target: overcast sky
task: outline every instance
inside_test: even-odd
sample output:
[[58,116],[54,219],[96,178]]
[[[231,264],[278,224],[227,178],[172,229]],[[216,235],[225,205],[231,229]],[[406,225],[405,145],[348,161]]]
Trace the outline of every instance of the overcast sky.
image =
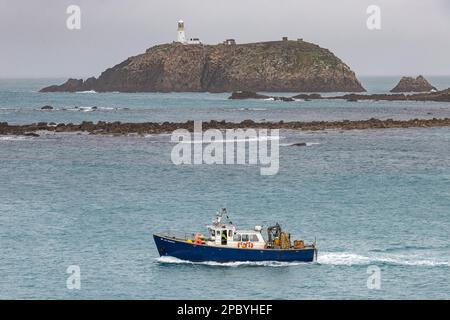
[[[0,77],[77,77],[98,76],[105,68],[113,66],[130,56],[135,55],[156,44],[171,42],[176,38],[176,23],[178,19],[184,19],[188,37],[199,37],[205,43],[215,44],[226,38],[235,38],[239,43],[279,39],[283,36],[303,39],[329,49],[345,62],[359,75],[450,75],[450,0],[310,0],[106,0],[0,0]],[[81,30],[69,30],[66,26],[66,9],[71,3],[81,7]],[[368,30],[366,23],[368,16],[366,9],[371,3],[381,7],[381,30]]]

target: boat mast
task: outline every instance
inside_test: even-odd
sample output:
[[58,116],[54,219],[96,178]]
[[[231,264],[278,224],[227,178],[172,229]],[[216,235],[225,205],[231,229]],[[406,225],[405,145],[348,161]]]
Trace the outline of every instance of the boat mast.
[[215,220],[214,218],[213,223],[215,225],[219,225],[224,215],[226,217],[229,222],[229,224],[233,225],[233,224],[228,215],[227,210],[226,208],[221,208],[220,211],[219,210],[216,214]]

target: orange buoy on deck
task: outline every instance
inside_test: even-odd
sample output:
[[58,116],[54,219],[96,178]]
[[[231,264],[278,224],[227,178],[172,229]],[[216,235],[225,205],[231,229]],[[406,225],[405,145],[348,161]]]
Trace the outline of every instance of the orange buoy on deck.
[[202,240],[200,234],[198,233],[196,233],[194,239],[194,243],[197,244],[202,244]]

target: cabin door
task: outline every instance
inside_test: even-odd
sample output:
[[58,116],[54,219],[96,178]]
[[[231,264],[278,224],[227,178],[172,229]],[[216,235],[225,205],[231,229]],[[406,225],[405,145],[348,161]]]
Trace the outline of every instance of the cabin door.
[[227,245],[227,230],[222,230],[221,233],[221,245]]

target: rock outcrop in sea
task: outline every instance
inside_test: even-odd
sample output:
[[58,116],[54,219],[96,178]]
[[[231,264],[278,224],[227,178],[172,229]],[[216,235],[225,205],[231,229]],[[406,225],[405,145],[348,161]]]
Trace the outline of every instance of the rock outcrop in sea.
[[259,99],[289,101],[303,100],[308,101],[308,100],[331,99],[342,99],[351,102],[355,102],[359,100],[373,100],[377,101],[381,100],[388,101],[423,101],[446,102],[450,102],[450,87],[448,89],[423,93],[407,94],[402,93],[392,94],[357,94],[353,93],[336,96],[322,96],[316,93],[310,94],[299,94],[292,97],[282,97],[263,95],[255,92],[243,91],[239,91],[233,92],[229,99]]
[[419,75],[419,76],[415,78],[411,77],[402,77],[399,82],[394,88],[389,91],[391,92],[428,92],[434,90],[438,90],[430,84],[422,75]]
[[109,92],[114,91],[127,92],[228,92],[240,90],[245,91],[299,92],[361,92],[365,91],[352,70],[330,51],[312,43],[301,40],[286,40],[243,44],[225,44],[211,45],[195,44],[185,45],[178,43],[158,45],[148,49],[145,53],[129,58],[117,65],[104,71],[98,78],[91,77],[86,80],[78,79],[70,79],[62,85],[53,85],[42,89],[41,92],[70,92],[94,90],[98,92]]
[[281,101],[288,102],[295,101],[295,99],[291,97],[277,96],[271,96],[260,94],[255,92],[247,91],[234,91],[230,97],[228,99],[236,100],[251,99],[259,99],[266,100]]
[[[39,132],[62,133],[70,133],[83,132],[94,135],[114,135],[112,136],[170,133],[177,129],[185,129],[191,131],[194,129],[194,121],[178,122],[165,122],[161,123],[153,122],[131,123],[100,121],[96,123],[85,121],[79,124],[68,123],[50,124],[43,122],[19,125],[0,122],[0,135],[16,135],[39,136]],[[443,118],[399,120],[389,119],[383,120],[373,118],[366,120],[319,121],[302,122],[296,121],[286,122],[282,121],[274,122],[256,122],[252,120],[245,120],[240,122],[212,121],[202,123],[203,130],[214,129],[224,130],[228,129],[251,128],[276,129],[299,130],[305,130],[310,131],[321,130],[384,129],[388,128],[435,127],[450,127],[450,118]]]
[[344,99],[353,101],[358,100],[369,100],[402,101],[423,101],[446,102],[450,102],[450,87],[448,89],[423,93],[407,94],[400,93],[392,94],[347,94],[340,96],[328,97],[324,97],[324,99]]

